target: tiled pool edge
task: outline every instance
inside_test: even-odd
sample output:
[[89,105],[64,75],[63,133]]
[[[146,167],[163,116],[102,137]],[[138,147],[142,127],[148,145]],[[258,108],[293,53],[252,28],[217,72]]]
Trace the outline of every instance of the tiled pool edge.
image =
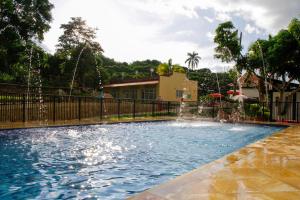
[[65,127],[83,126],[96,125],[114,124],[123,123],[135,123],[154,122],[173,121],[176,119],[172,118],[163,118],[153,119],[149,119],[145,118],[147,119],[124,120],[104,121],[97,122],[95,121],[84,121],[80,122],[76,121],[72,122],[68,121],[63,123],[54,123],[56,124],[51,123],[44,125],[39,125],[39,124],[35,122],[31,123],[14,123],[14,122],[9,125],[4,125],[0,123],[0,131],[12,130],[21,129],[41,128],[46,128]]
[[[292,125],[267,137],[244,147],[219,159],[195,169],[187,173],[152,188],[135,196],[129,197],[130,200],[145,199],[157,200],[158,199],[252,199],[300,199],[300,125]],[[285,161],[285,165],[281,163],[281,159]],[[261,186],[261,182],[266,183]],[[292,167],[288,168],[289,163]]]

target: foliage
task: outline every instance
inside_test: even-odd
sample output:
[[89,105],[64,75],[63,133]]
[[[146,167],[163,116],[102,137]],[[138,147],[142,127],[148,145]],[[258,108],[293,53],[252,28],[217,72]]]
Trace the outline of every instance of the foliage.
[[71,55],[73,50],[82,45],[86,46],[86,48],[92,49],[94,53],[95,52],[101,53],[103,50],[98,42],[95,41],[96,37],[96,29],[89,27],[83,19],[79,17],[72,17],[70,21],[66,24],[62,24],[60,28],[63,29],[63,34],[58,38],[59,44],[58,42],[57,48],[58,52],[62,52],[68,54],[66,55]]
[[[78,17],[74,17],[66,24],[62,24],[60,29],[63,29],[63,34],[59,38],[59,42],[57,46],[57,52],[55,58],[59,58],[63,62],[59,64],[61,73],[64,74],[64,85],[68,87],[73,77],[74,72],[75,74],[75,86],[84,88],[87,87],[95,88],[98,85],[99,79],[97,71],[97,66],[102,62],[100,56],[103,51],[100,44],[96,40],[96,30],[88,26],[85,21]],[[78,66],[76,72],[74,71],[78,62]],[[59,71],[55,68],[56,73]],[[56,65],[52,67],[57,68]]]
[[42,41],[44,33],[50,29],[50,23],[52,19],[51,12],[53,5],[47,0],[28,1],[20,0],[2,0],[0,4],[0,11],[1,15],[0,22],[0,30],[5,29],[3,36],[7,36],[12,33],[16,34],[18,33],[26,41],[31,39],[35,37]]
[[[270,36],[267,40],[258,40],[253,43],[250,47],[248,51],[247,58],[247,64],[243,68],[259,76],[266,77],[269,84],[275,89],[280,92],[280,101],[283,101],[283,94],[286,89],[290,88],[290,84],[294,81],[300,81],[300,48],[299,35],[300,25],[299,20],[293,19],[290,23],[289,28],[281,30],[274,36]],[[292,91],[291,95],[300,90],[300,86]],[[263,67],[264,61],[266,66],[266,73],[264,73],[264,69]],[[264,57],[264,60],[261,58]]]
[[244,105],[246,115],[252,117],[257,117],[265,119],[269,119],[270,113],[270,112],[266,106],[263,106],[257,103],[251,103],[253,104],[246,103],[245,106]]
[[241,73],[242,69],[245,64],[245,57],[241,55],[242,48],[241,43],[241,39],[238,34],[238,30],[236,29],[231,21],[230,21],[219,24],[216,30],[216,34],[214,38],[214,42],[218,45],[215,49],[215,58],[219,59],[223,62],[230,63],[228,62],[233,62],[235,63],[235,67],[234,69],[229,71],[229,75],[232,80],[232,82],[234,85],[234,91],[236,90],[237,82],[240,73]]
[[172,66],[172,70],[173,72],[186,73],[185,69],[181,66],[177,64],[176,64]]
[[161,63],[163,64],[158,65],[156,72],[157,74],[161,76],[162,75],[167,75],[169,72],[169,65],[165,63]]
[[300,20],[296,18],[292,19],[292,20],[288,26],[288,30],[299,43],[300,41]]
[[197,54],[199,53],[194,52],[186,54],[188,55],[187,61],[186,59],[185,64],[186,62],[191,70],[196,70],[194,69],[198,66],[199,62],[199,60],[202,58]]
[[[218,93],[219,92],[217,83],[216,78],[216,74],[212,72],[211,73],[211,69],[203,68],[198,70],[190,71],[189,78],[189,79],[193,80],[198,81],[199,96],[204,96],[208,94],[216,92]],[[227,91],[233,88],[228,85],[234,81],[228,72],[220,73],[222,72],[218,73],[218,78],[219,80],[221,93],[224,95],[227,95]]]
[[214,40],[214,41],[217,45],[216,49],[215,47],[215,53],[216,51],[215,57],[222,60],[222,62],[228,62],[226,63],[233,62],[231,61],[237,62],[241,55],[242,47],[240,43],[240,39],[238,35],[238,31],[230,21],[219,24],[219,25],[216,30],[216,34]]
[[37,40],[42,40],[45,32],[49,30],[52,18],[51,13],[53,6],[48,0],[29,1],[15,0],[2,0],[0,3],[0,70],[0,82],[16,82],[24,80],[24,72],[25,68],[28,68],[29,52],[32,46],[36,46]]

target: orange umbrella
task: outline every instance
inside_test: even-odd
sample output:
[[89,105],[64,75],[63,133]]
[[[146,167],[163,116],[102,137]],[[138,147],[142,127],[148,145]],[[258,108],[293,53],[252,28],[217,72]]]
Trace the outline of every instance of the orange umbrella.
[[230,90],[226,92],[228,93],[226,94],[230,95],[234,94],[235,95],[239,95],[241,93],[238,91],[234,92],[233,90]]
[[219,93],[211,93],[213,94],[209,94],[209,96],[215,98],[220,98],[225,96]]

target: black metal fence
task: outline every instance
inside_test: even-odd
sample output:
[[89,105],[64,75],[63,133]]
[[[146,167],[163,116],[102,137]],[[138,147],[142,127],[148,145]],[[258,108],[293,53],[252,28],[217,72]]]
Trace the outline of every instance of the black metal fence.
[[0,93],[0,122],[15,122],[38,121],[42,120],[49,121],[53,121],[78,120],[87,119],[102,120],[106,118],[117,118],[126,117],[131,118],[149,116],[155,117],[156,116],[168,116],[178,114],[179,102],[174,102],[143,100],[121,99],[107,99],[94,97],[66,96],[56,96],[48,95],[30,94]]
[[[123,118],[175,116],[180,114],[187,116],[202,118],[220,118],[229,120],[241,105],[237,102],[214,101],[210,102],[185,102],[184,107],[178,102],[173,102],[146,100],[120,99],[106,99],[94,97],[66,96],[41,95],[35,94],[0,93],[0,122],[21,122],[42,121],[57,122],[55,121],[77,120],[90,119],[97,121],[114,118],[118,119]],[[242,119],[246,120],[267,121],[300,122],[300,102],[274,102],[266,104],[265,102],[243,102],[243,108]]]

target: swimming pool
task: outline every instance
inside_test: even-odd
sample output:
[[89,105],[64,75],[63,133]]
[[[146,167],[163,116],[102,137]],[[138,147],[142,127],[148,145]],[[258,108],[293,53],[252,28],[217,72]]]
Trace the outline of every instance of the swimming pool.
[[0,199],[66,199],[70,198],[87,199],[122,199],[145,190],[223,156],[253,142],[282,129],[284,127],[224,124],[209,122],[154,122],[152,123],[135,123],[108,125],[101,125],[69,127],[14,130],[0,132]]

